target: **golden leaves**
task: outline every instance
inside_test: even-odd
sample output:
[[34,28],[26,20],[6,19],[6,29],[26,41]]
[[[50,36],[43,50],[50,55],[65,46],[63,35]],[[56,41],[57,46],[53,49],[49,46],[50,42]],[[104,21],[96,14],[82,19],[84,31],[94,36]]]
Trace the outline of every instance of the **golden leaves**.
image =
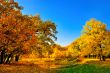
[[[75,48],[72,49],[78,49],[84,57],[84,55],[93,54],[98,54],[100,50],[101,48],[102,50],[102,44],[103,46],[103,52],[106,51],[107,53],[106,48],[110,54],[110,52],[107,44],[109,44],[110,46],[109,40],[110,42],[109,38],[110,40],[110,35],[108,39],[108,36],[107,31],[106,24],[103,23],[94,19],[89,20],[91,21],[87,21],[85,25],[83,31],[83,35],[82,33],[81,37],[77,38],[79,39],[74,42],[77,42],[76,45],[72,46]],[[76,46],[78,46],[78,47],[74,47]]]

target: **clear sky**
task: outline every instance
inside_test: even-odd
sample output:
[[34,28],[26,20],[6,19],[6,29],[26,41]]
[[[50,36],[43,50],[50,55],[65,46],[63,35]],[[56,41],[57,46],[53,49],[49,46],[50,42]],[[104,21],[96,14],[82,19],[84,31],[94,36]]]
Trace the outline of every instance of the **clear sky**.
[[63,46],[67,46],[68,45],[72,42],[77,38],[80,36],[81,32],[82,29],[86,21],[92,18],[96,18],[96,19],[101,21],[107,24],[107,28],[109,28],[110,30],[110,0],[14,0],[18,2],[19,2],[20,5],[24,7],[23,12],[22,10],[23,14],[25,14],[34,15],[39,14],[43,20],[52,20],[55,24],[56,22],[58,32],[57,36],[58,38],[56,42],[61,45]]

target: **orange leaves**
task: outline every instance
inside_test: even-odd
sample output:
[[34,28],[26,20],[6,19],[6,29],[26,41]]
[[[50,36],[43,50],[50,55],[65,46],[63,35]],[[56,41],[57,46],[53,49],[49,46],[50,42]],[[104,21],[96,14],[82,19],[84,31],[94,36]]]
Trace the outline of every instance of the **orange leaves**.
[[[16,48],[24,46],[23,45],[22,41],[23,42],[26,41],[27,37],[30,37],[26,35],[21,32],[27,32],[22,30],[25,29],[26,29],[27,25],[25,24],[29,23],[25,20],[22,20],[23,16],[23,14],[22,16],[20,10],[15,10],[16,7],[14,7],[14,4],[12,9],[11,4],[4,2],[2,3],[3,7],[3,10],[1,11],[3,11],[0,15],[1,19],[0,17],[0,35],[1,33],[0,38],[0,42],[1,44],[0,45],[3,45],[3,48],[7,47],[11,49],[12,50],[16,49]],[[24,21],[28,23],[23,24]],[[24,27],[19,26],[21,25],[24,25]],[[20,50],[19,48],[18,50]]]
[[2,47],[4,48],[6,47],[8,51],[11,50],[10,52],[13,51],[17,51],[15,52],[20,53],[35,49],[39,50],[38,49],[39,46],[42,51],[43,48],[43,51],[48,50],[48,47],[50,50],[50,45],[54,44],[53,38],[57,38],[55,36],[56,32],[56,28],[55,24],[50,21],[45,21],[45,22],[41,20],[39,16],[32,16],[26,15],[22,15],[20,8],[17,3],[13,2],[15,3],[2,2],[0,9],[2,10],[2,12],[0,11],[1,12],[0,17],[0,46],[3,45]]

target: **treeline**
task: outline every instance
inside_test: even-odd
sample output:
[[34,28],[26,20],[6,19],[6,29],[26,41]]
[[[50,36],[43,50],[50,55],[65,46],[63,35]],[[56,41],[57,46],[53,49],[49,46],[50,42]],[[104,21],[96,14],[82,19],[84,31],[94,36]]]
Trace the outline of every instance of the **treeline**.
[[3,1],[1,2],[0,3],[0,62],[1,64],[5,63],[9,63],[13,61],[15,58],[15,61],[17,61],[19,60],[19,56],[23,54],[30,53],[33,51],[36,51],[41,56],[42,56],[42,52],[51,51],[50,49],[51,45],[55,44],[54,43],[54,40],[56,40],[56,38],[55,34],[57,33],[56,29],[56,25],[53,22],[49,21],[45,21],[41,20],[41,18],[37,15],[33,16],[29,15],[23,15],[21,11],[24,8],[20,6],[19,5],[17,2],[13,2]]
[[63,58],[67,59],[71,58],[79,60],[79,61],[83,59],[84,58],[97,58],[101,61],[105,61],[107,59],[105,58],[110,58],[110,31],[108,28],[107,30],[106,24],[103,23],[95,19],[90,19],[92,20],[87,21],[83,28],[81,32],[82,32],[80,37],[78,38],[69,45],[66,47],[62,47],[59,45],[57,45],[57,44],[52,47],[53,52],[51,53],[53,54],[49,55],[49,57],[57,59],[60,58],[61,60],[61,58],[65,59]]
[[95,19],[90,19],[92,20],[87,21],[82,30],[81,33],[80,37],[78,38],[69,45],[66,47],[62,47],[59,45],[54,45],[53,50],[53,52],[50,56],[54,58],[71,58],[79,60],[79,61],[83,59],[84,58],[97,58],[101,61],[105,61],[107,59],[105,58],[110,58],[110,31],[108,28],[107,30],[106,24],[103,23]]

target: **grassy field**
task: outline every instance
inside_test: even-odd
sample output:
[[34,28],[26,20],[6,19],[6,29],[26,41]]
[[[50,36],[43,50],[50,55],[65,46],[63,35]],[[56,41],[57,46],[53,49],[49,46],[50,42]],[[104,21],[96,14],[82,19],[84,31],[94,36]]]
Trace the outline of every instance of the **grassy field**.
[[[2,64],[1,66],[0,64],[0,73],[110,73],[110,60],[108,60],[104,62],[95,60],[96,61],[91,60],[93,61],[88,61],[82,64],[76,64],[72,63],[74,64],[70,63],[71,64],[67,63],[70,65],[64,64],[63,66],[63,64],[59,66],[56,65],[56,67],[59,67],[57,68],[49,67],[50,66],[48,65],[52,66],[54,65],[50,65],[54,63],[45,63],[45,64],[44,67],[43,67],[42,66],[38,64],[28,63],[29,62],[25,63],[17,63],[6,65]],[[45,68],[44,69],[45,66],[49,66],[48,67],[47,69],[47,67]]]
[[90,61],[92,62],[88,62],[84,64],[71,65],[66,67],[58,68],[51,71],[51,73],[110,73],[110,61],[101,62],[99,61]]

